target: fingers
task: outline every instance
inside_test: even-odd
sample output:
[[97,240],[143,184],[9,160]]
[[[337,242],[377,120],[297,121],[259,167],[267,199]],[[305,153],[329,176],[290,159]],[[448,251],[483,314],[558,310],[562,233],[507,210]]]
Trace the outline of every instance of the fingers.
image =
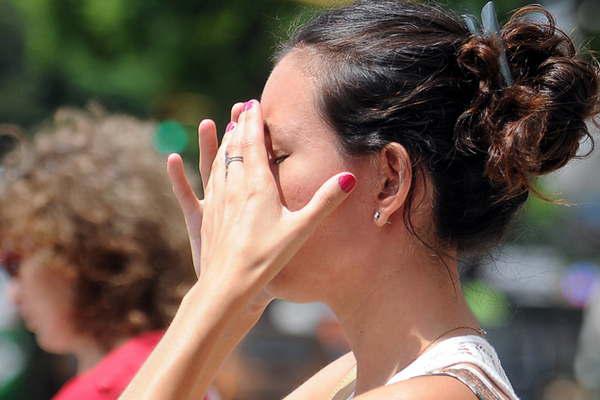
[[255,100],[250,100],[245,104],[242,112],[239,117],[236,129],[236,134],[230,144],[229,154],[244,156],[244,167],[251,171],[251,176],[255,178],[271,174],[265,141],[262,114],[259,102]]
[[[233,192],[239,191],[241,182],[242,182],[244,174],[243,158],[239,152],[229,146],[227,150],[227,154],[230,159],[228,163],[225,164],[226,186],[231,188]],[[236,139],[234,137],[242,132],[237,130],[237,124],[233,122],[229,124],[227,138],[229,144]],[[228,147],[228,144],[224,145]]]
[[224,185],[226,179],[225,174],[225,154],[231,155],[228,150],[229,143],[234,129],[237,130],[237,126],[233,121],[228,125],[228,129],[224,135],[221,144],[217,152],[211,173],[211,178],[209,184],[209,189],[217,204],[222,204],[223,199],[225,198]]
[[184,214],[189,215],[198,209],[200,202],[196,196],[186,176],[183,161],[179,154],[171,154],[167,160],[167,169],[173,188],[175,195]]
[[[213,193],[221,201],[237,193],[225,196],[225,187],[231,187],[233,191],[238,191],[242,186],[244,180],[246,168],[251,168],[252,173],[248,175],[255,179],[271,175],[267,151],[265,147],[265,142],[262,117],[259,102],[254,100],[244,103],[236,103],[231,110],[231,120],[215,155],[212,138],[216,135],[212,133],[216,130],[213,122],[208,120],[202,122],[199,131],[210,139],[210,147],[205,150],[210,155],[205,157],[213,160],[210,172],[210,178],[207,183],[203,176],[203,182],[207,188],[206,193]],[[226,165],[225,158],[226,154],[229,157],[234,157],[233,161]],[[202,168],[208,169],[208,165],[202,164]],[[241,156],[243,160],[234,160]]]
[[[198,130],[200,150],[200,162],[199,167],[204,190],[207,188],[212,167],[219,147],[217,135],[217,128],[213,120],[203,120],[199,125]],[[240,115],[244,107],[244,103],[238,102],[233,105],[231,111],[231,122],[237,122]]]
[[191,248],[193,264],[198,277],[200,276],[200,251],[201,245],[200,232],[203,216],[203,206],[202,201],[198,200],[186,176],[182,158],[177,154],[171,154],[167,160],[167,169],[171,182],[173,186],[173,190],[183,213]]
[[[233,131],[236,127],[239,120],[239,117],[243,110],[245,102],[235,103],[231,110],[231,120],[230,124],[228,124],[226,132],[230,137],[233,133]],[[241,168],[236,168],[235,161],[228,166],[226,166],[227,181],[229,182],[233,180],[236,181]],[[228,156],[236,156],[236,153],[233,154],[227,149]],[[231,179],[230,176],[233,174],[234,175]]]
[[218,147],[217,130],[214,121],[206,119],[199,124],[198,131],[200,154],[199,167],[202,180],[203,188],[206,191],[213,163],[217,153]]
[[321,221],[339,207],[354,189],[357,182],[355,176],[350,173],[346,172],[334,176],[328,180],[320,187],[306,206],[297,212],[299,219],[298,228],[306,234],[311,233]]
[[241,102],[239,103],[235,103],[231,110],[231,121],[237,123],[240,115],[243,110],[244,106],[245,103]]

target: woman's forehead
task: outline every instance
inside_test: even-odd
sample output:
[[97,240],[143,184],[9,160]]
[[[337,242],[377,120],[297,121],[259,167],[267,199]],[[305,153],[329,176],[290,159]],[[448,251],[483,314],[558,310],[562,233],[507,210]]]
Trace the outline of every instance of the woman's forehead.
[[316,111],[314,97],[314,81],[299,64],[303,59],[296,52],[292,52],[282,58],[272,71],[265,85],[261,98],[261,103],[265,124],[274,139],[279,139],[279,136],[291,136],[323,124]]

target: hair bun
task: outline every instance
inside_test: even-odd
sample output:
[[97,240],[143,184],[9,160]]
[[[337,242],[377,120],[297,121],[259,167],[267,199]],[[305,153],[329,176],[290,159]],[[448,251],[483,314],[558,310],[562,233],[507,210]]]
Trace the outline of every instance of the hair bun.
[[[493,38],[472,36],[459,48],[457,60],[459,67],[464,71],[470,81],[477,85],[475,97],[469,107],[458,119],[455,131],[456,147],[465,154],[487,153],[485,174],[495,185],[500,185],[503,199],[513,197],[529,190],[535,191],[530,181],[533,177],[551,172],[563,166],[576,155],[582,138],[587,137],[594,142],[584,121],[598,112],[598,98],[599,68],[596,59],[578,54],[572,40],[557,27],[552,15],[541,6],[529,6],[518,9],[504,27],[501,34],[515,83],[503,89],[498,60],[500,48]],[[545,22],[540,18],[531,18],[533,13],[544,16]]]

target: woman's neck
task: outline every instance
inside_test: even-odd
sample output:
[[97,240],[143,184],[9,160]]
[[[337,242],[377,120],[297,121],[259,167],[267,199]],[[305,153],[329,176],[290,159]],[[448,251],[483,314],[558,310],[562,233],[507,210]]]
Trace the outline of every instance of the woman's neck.
[[449,332],[444,337],[476,333],[467,329],[448,331],[461,326],[479,328],[477,321],[467,306],[458,282],[456,263],[447,263],[454,281],[453,285],[444,265],[438,260],[424,263],[425,255],[401,266],[382,263],[366,271],[369,277],[361,277],[359,285],[345,288],[346,293],[338,293],[337,301],[327,302],[337,315],[349,341],[357,362],[357,377],[355,392],[359,394],[385,384],[396,373],[404,368],[420,355],[422,351],[444,332]]

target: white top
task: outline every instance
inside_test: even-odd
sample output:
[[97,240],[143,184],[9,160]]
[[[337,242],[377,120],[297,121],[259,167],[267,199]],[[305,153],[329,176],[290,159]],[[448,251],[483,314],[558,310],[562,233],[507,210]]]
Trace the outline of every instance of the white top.
[[[480,336],[474,335],[465,335],[444,339],[433,345],[406,367],[391,378],[386,385],[395,383],[419,376],[428,375],[448,375],[456,378],[466,385],[482,400],[519,400],[512,387],[502,367],[496,352],[489,342]],[[347,399],[350,400],[354,397],[354,393]]]

